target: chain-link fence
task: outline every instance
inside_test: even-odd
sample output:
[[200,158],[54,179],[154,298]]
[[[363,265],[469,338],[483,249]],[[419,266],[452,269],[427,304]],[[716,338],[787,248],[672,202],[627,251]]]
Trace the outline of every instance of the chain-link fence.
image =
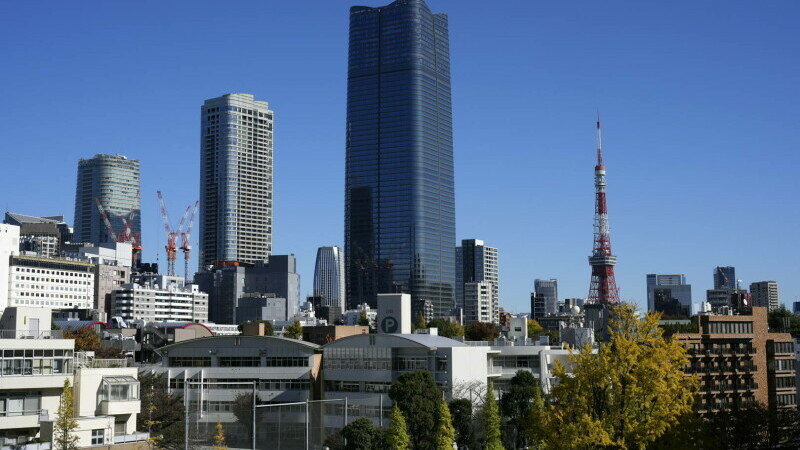
[[185,411],[184,439],[186,448],[199,449],[208,448],[215,444],[215,437],[219,434],[217,423],[221,426],[226,445],[230,450],[239,449],[322,450],[330,439],[335,439],[339,431],[347,424],[358,418],[365,417],[371,419],[376,427],[388,426],[390,406],[384,403],[379,395],[366,398],[346,398],[290,402],[264,399],[271,396],[263,391],[264,386],[256,382],[218,382],[188,381],[183,388]]

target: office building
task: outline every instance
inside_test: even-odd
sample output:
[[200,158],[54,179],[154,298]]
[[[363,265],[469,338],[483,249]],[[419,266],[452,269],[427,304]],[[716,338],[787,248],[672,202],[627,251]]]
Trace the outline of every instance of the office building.
[[731,301],[732,291],[725,288],[720,289],[712,289],[706,291],[706,300],[709,304],[713,311],[718,311],[722,308],[729,307],[732,305]]
[[195,275],[195,281],[201,292],[209,293],[210,315],[212,321],[219,324],[235,324],[238,301],[246,294],[272,294],[276,297],[286,299],[287,314],[290,318],[296,313],[299,305],[300,287],[300,276],[296,272],[296,261],[294,255],[270,255],[266,263],[258,261],[255,265],[242,263],[222,263]]
[[759,282],[750,283],[750,293],[752,300],[752,305],[756,307],[767,307],[771,312],[780,308],[780,303],[778,291],[778,284],[774,281],[761,281]]
[[546,299],[543,294],[538,294],[535,292],[530,293],[531,316],[533,320],[538,320],[546,315]]
[[236,317],[235,322],[240,323],[257,320],[275,322],[283,322],[288,321],[290,317],[287,313],[287,298],[277,298],[274,294],[245,293],[243,297],[239,298],[236,308]]
[[132,277],[132,282],[121,286],[112,292],[112,316],[118,316],[127,321],[141,319],[147,322],[208,322],[209,316],[208,294],[200,291],[198,286],[193,284],[186,284],[183,277],[152,274],[140,274]]
[[476,322],[491,323],[499,326],[499,310],[493,299],[494,298],[493,287],[492,283],[485,281],[480,282],[472,282],[464,283],[464,325],[472,324]]
[[726,289],[732,291],[737,288],[736,284],[737,282],[735,272],[735,267],[729,266],[717,266],[714,271],[714,290]]
[[491,285],[492,300],[492,307],[495,312],[499,312],[499,285],[498,262],[498,252],[496,248],[485,246],[483,240],[471,239],[464,239],[460,247],[456,247],[455,251],[456,267],[456,308],[462,309],[466,315],[465,292],[465,283],[486,282]]
[[19,251],[50,258],[61,256],[61,245],[70,241],[72,234],[71,228],[64,221],[63,216],[38,217],[6,212],[4,223],[20,227],[20,240]]
[[409,293],[412,297],[412,308],[424,311],[423,301],[430,301],[435,316],[448,315],[454,306],[455,265],[454,261],[455,231],[452,119],[448,30],[448,20],[445,14],[432,14],[423,0],[399,1],[377,8],[355,6],[350,9],[350,32],[346,140],[345,245],[348,309],[365,302],[375,307],[378,293]]
[[690,360],[686,376],[696,375],[700,382],[698,410],[702,413],[713,412],[760,403],[771,409],[797,409],[796,397],[794,341],[789,333],[772,333],[768,331],[767,308],[753,307],[751,315],[723,315],[705,314],[700,316],[699,333],[678,333],[675,338],[687,348]]
[[201,109],[199,260],[201,269],[219,262],[237,262],[254,263],[266,260],[272,251],[273,178],[273,114],[266,101],[257,101],[251,94],[228,94],[217,98],[206,100]]
[[0,305],[0,308],[8,306],[23,306],[65,310],[70,309],[89,310],[94,308],[95,266],[87,262],[65,259],[45,258],[19,255],[10,257],[8,301],[7,305]]
[[558,284],[557,279],[551,279],[547,280],[541,279],[536,279],[534,282],[534,289],[535,293],[544,297],[545,307],[544,314],[556,314],[558,311]]
[[664,319],[688,319],[693,313],[692,308],[691,285],[687,284],[685,278],[685,274],[649,274],[646,277],[647,287],[648,311],[655,312],[661,312]]
[[346,293],[345,278],[345,263],[341,248],[336,246],[320,247],[317,253],[314,277],[314,296],[321,298],[317,306],[323,306],[338,307],[342,312],[345,308]]
[[141,236],[140,191],[140,162],[121,155],[96,154],[92,159],[79,159],[75,201],[73,242],[97,244],[115,242],[117,236],[110,236],[104,223],[96,203],[96,198],[103,207],[115,233],[122,233],[125,229],[122,219],[123,215],[129,224],[133,234]]

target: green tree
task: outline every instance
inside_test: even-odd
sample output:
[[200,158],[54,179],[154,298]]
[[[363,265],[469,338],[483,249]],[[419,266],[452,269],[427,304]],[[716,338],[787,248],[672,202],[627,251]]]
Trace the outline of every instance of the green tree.
[[420,311],[417,315],[416,320],[414,324],[414,328],[417,329],[422,329],[427,328],[427,324],[423,315]]
[[346,439],[345,450],[373,450],[376,446],[376,431],[370,419],[364,418],[359,418],[343,427],[340,432],[341,436]]
[[490,341],[495,339],[499,336],[499,332],[494,324],[490,323],[476,322],[469,325],[465,328],[465,335],[467,340],[476,341]]
[[232,407],[232,411],[237,420],[237,422],[243,426],[247,432],[247,434],[251,439],[253,429],[252,425],[253,419],[253,393],[239,393],[234,399]]
[[528,437],[532,434],[530,429],[534,424],[530,421],[533,408],[544,408],[539,382],[529,370],[519,370],[511,380],[509,390],[503,394],[500,400],[500,409],[503,415],[508,421],[507,446],[514,448],[526,447],[528,443]]
[[455,441],[460,449],[478,449],[473,422],[472,404],[470,400],[466,399],[455,399],[450,402],[449,407],[453,425],[456,433]]
[[556,365],[553,374],[557,381],[550,395],[552,402],[543,415],[542,431],[545,444],[555,448],[584,448],[611,447],[620,449],[643,448],[654,441],[676,423],[681,416],[691,411],[697,384],[696,377],[686,377],[682,369],[689,362],[684,347],[674,339],[665,339],[658,325],[659,315],[649,313],[641,321],[631,305],[621,305],[611,310],[609,321],[610,342],[604,345],[594,354],[588,346],[568,357],[571,373],[561,364]]
[[444,399],[442,398],[439,403],[439,422],[436,446],[437,450],[452,450],[455,439],[455,430],[452,423],[448,406]]
[[535,339],[542,334],[543,328],[538,321],[531,319],[527,319],[528,338]]
[[483,441],[486,450],[504,450],[501,438],[500,421],[500,417],[498,407],[495,399],[493,386],[490,381],[487,390],[482,413],[482,417],[484,432]]
[[211,446],[211,450],[227,450],[228,448],[225,442],[224,428],[219,417],[216,426],[216,433],[214,436],[214,445]]
[[777,332],[789,332],[795,338],[800,338],[800,317],[793,314],[782,305],[781,305],[780,309],[772,311],[768,313],[768,324],[770,331]]
[[370,322],[367,316],[366,311],[361,311],[359,315],[358,324],[360,326],[370,326]]
[[390,424],[386,439],[387,448],[390,450],[410,450],[411,441],[408,434],[406,421],[402,413],[396,404],[392,406],[389,419],[390,419]]
[[54,450],[78,450],[78,436],[74,433],[78,426],[77,422],[74,417],[73,392],[69,379],[65,379],[58,409],[57,415],[57,419],[54,425],[53,436],[53,442]]
[[427,323],[427,328],[432,328],[434,327],[438,329],[438,335],[450,338],[464,336],[464,327],[456,322],[441,318],[435,318]]
[[295,320],[293,324],[288,327],[287,328],[284,333],[284,337],[294,339],[302,339],[302,327],[299,321]]
[[184,448],[184,408],[182,396],[179,394],[166,392],[165,379],[161,376],[153,373],[141,372],[138,377],[140,383],[141,403],[141,412],[137,417],[137,430],[148,430],[154,440],[152,445],[160,449],[177,450]]
[[416,450],[434,450],[436,441],[437,429],[439,422],[439,403],[442,397],[442,393],[429,372],[425,371],[416,371],[402,374],[394,384],[390,387],[389,396],[395,403],[406,418],[408,430],[412,443],[412,447]]

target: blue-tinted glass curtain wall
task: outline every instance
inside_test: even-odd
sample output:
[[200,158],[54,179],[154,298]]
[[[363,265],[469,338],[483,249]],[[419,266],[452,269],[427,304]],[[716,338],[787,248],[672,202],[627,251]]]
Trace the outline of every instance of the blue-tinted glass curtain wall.
[[446,314],[453,308],[455,223],[451,92],[447,15],[432,14],[423,0],[399,0],[381,8],[351,7],[348,81],[345,216],[345,251],[349,307],[365,302],[375,307],[377,293],[411,293],[413,305],[430,299],[436,316]]

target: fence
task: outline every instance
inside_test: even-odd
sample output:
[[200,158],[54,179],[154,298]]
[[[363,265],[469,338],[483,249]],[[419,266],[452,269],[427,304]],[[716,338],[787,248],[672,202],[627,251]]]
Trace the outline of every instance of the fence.
[[[186,449],[207,448],[213,444],[218,421],[222,426],[226,445],[231,449],[322,450],[329,439],[334,439],[342,427],[360,417],[370,418],[377,427],[388,426],[390,406],[372,396],[363,399],[345,398],[319,400],[281,401],[274,398],[273,394],[256,382],[217,382],[187,381],[183,389],[185,412],[184,440]],[[308,396],[308,391],[297,391],[295,395]],[[255,405],[252,398],[255,392],[256,398]]]

